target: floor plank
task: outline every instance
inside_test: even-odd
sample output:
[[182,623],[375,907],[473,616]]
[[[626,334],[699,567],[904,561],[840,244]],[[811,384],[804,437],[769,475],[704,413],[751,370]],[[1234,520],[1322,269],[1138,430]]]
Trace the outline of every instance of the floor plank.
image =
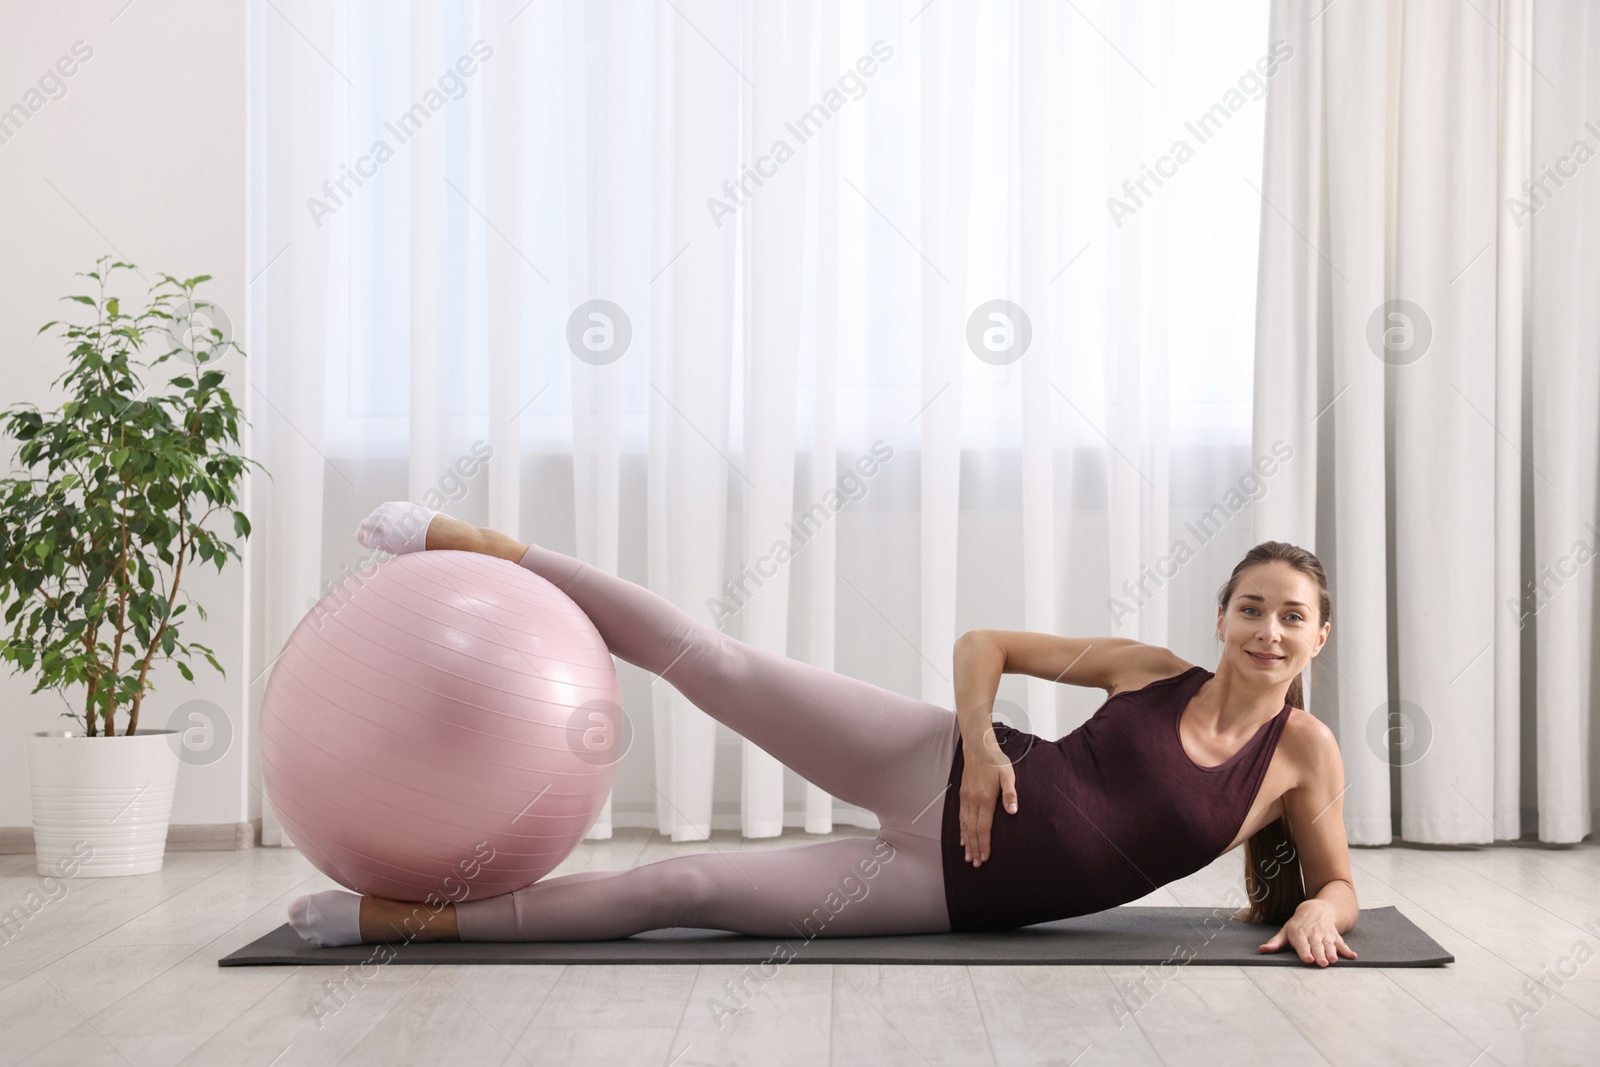
[[699,967],[680,1024],[670,1047],[676,1067],[731,1063],[791,1064],[800,1065],[828,1062],[834,971],[832,965],[792,966],[780,960],[761,966],[706,965]]
[[1074,1062],[1158,1065],[1162,1062],[1125,998],[1122,987],[1141,981],[1140,968],[1005,966],[975,966],[968,969],[996,1063],[1044,1066]]
[[[1396,984],[1385,971],[1368,969],[1330,969],[1242,968],[1246,976],[1305,1039],[1322,1060],[1337,1067],[1387,1063],[1464,1067],[1482,1050],[1482,1042],[1474,1042]],[[1261,1020],[1246,1015],[1255,1024]]]
[[833,1061],[881,1064],[992,1064],[994,1060],[985,1018],[978,1003],[969,968],[958,966],[856,965],[833,965],[831,1047]]

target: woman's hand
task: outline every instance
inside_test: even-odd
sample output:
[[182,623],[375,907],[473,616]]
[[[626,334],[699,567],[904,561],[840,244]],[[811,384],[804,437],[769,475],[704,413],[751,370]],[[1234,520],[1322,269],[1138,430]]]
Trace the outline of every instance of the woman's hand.
[[1303,962],[1324,967],[1335,963],[1340,956],[1352,959],[1357,958],[1357,953],[1350,949],[1337,929],[1332,909],[1326,902],[1313,898],[1302,902],[1294,914],[1277,934],[1259,947],[1262,953],[1279,951],[1286,945],[1295,949]]
[[961,844],[965,847],[966,859],[978,867],[989,857],[991,828],[997,799],[1003,795],[1007,811],[1014,815],[1018,809],[1014,770],[1009,758],[999,746],[991,724],[985,723],[979,737],[962,740],[965,757],[962,781],[959,789]]

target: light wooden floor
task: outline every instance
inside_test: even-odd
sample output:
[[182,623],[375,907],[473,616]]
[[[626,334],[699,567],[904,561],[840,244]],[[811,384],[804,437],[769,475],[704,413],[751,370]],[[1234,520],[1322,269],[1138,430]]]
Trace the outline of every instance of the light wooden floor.
[[[1363,906],[1396,905],[1458,958],[1450,968],[1412,970],[1188,967],[1136,990],[1139,967],[786,965],[719,1029],[711,1005],[742,968],[730,966],[379,967],[369,981],[352,976],[348,1000],[320,1026],[311,1006],[338,968],[218,968],[215,960],[284,922],[289,899],[333,885],[293,850],[171,853],[157,875],[72,880],[0,950],[0,1062],[37,1064],[492,1064],[1077,1064],[1441,1064],[1600,1064],[1600,893],[1600,847],[1587,844],[1564,849],[1501,846],[1474,850],[1353,849],[1357,885]],[[642,831],[622,831],[614,841],[585,843],[559,872],[631,866],[706,844],[677,845]],[[1238,852],[1138,903],[1213,906],[1241,881]],[[0,912],[42,888],[31,856],[0,856]],[[775,847],[820,839],[795,833],[758,843],[719,833],[711,843],[722,849]],[[1552,992],[1531,998],[1524,983],[1541,976]],[[1511,1003],[1537,1010],[1518,1027]]]

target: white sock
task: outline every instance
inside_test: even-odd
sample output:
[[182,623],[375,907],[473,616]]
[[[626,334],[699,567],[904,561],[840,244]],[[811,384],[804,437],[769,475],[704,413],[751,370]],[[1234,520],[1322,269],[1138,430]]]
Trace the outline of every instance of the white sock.
[[391,501],[379,505],[361,524],[357,533],[357,541],[364,546],[397,555],[424,550],[427,531],[433,517],[439,513],[409,501]]
[[306,940],[321,947],[341,946],[361,943],[359,916],[360,895],[334,889],[296,898],[288,907],[289,924]]

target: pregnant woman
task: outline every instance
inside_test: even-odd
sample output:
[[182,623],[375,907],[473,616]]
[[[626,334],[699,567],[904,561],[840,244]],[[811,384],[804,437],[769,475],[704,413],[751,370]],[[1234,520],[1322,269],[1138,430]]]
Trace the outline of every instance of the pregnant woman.
[[[1243,842],[1250,906],[1235,917],[1280,927],[1260,950],[1293,949],[1306,964],[1328,965],[1356,955],[1342,940],[1359,915],[1342,821],[1343,768],[1333,733],[1301,708],[1299,674],[1327,640],[1330,606],[1323,569],[1313,554],[1277,541],[1255,546],[1236,567],[1218,597],[1217,633],[1224,646],[1216,672],[1186,663],[1167,649],[1124,638],[1079,638],[983,629],[962,635],[953,649],[956,712],[754,647],[693,618],[659,595],[573,558],[401,502],[377,508],[357,533],[363,545],[397,554],[424,549],[472,550],[516,562],[557,585],[586,613],[613,654],[664,678],[697,706],[832,795],[875,812],[882,826],[876,836],[746,851],[712,849],[624,869],[548,877],[515,893],[428,908],[333,890],[299,898],[289,906],[290,923],[319,946],[403,940],[509,941],[610,939],[670,926],[722,929],[759,936],[847,936],[1006,929],[1112,908],[1194,872]],[[1018,672],[1107,691],[1108,699],[1088,721],[1055,742],[990,721],[1001,674]]]

